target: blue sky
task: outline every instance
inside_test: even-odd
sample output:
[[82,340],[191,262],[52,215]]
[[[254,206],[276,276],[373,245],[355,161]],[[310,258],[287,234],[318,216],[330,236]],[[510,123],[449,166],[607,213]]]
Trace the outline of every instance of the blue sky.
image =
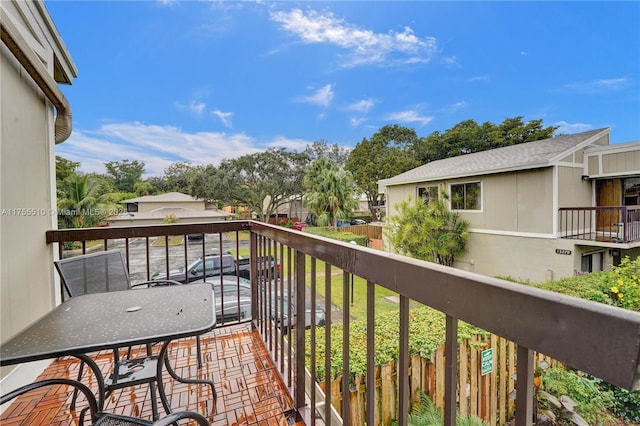
[[81,171],[104,173],[103,162],[126,159],[146,162],[146,176],[160,175],[167,166],[176,161],[218,165],[218,161],[279,146],[300,150],[317,139],[351,148],[389,123],[414,128],[419,136],[446,130],[464,119],[501,123],[506,117],[523,116],[525,120],[543,119],[545,125],[557,125],[564,134],[611,126],[611,143],[640,141],[640,2],[508,2],[346,1],[342,2],[130,1],[46,1],[47,7],[77,67],[78,79],[62,89],[72,105],[75,128],[70,139],[57,147],[57,154],[81,163]]

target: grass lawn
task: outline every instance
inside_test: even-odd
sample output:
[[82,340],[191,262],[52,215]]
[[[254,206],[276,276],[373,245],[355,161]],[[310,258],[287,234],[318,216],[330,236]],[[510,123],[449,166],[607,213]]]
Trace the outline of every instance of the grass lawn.
[[[350,308],[350,316],[355,319],[366,319],[366,280],[356,276],[353,281],[353,297],[354,303]],[[392,311],[398,311],[398,304],[387,300],[386,297],[398,296],[395,292],[376,285],[375,288],[375,310],[376,314]],[[343,307],[343,271],[334,267],[331,272],[331,293],[332,303],[342,309]],[[317,276],[316,283],[317,291],[320,296],[325,297],[325,279],[324,275],[325,267],[325,263],[320,261],[316,261],[316,268]],[[249,257],[250,253],[249,248],[241,248],[237,254],[235,249],[230,250],[233,255],[244,257]],[[310,287],[311,257],[306,255],[307,287]],[[284,263],[282,269],[286,275],[288,258],[285,251]],[[351,287],[350,280],[346,289],[350,293]],[[351,296],[349,296],[349,303],[351,300]]]
[[[174,246],[179,245],[183,243],[183,236],[169,236],[168,245],[170,246]],[[157,247],[164,247],[165,245],[165,238],[163,237],[157,237],[151,244],[152,246]]]
[[237,232],[227,232],[226,235],[229,241],[236,241],[236,233],[238,236],[238,241],[248,241],[250,238],[250,232],[248,231],[241,231]]

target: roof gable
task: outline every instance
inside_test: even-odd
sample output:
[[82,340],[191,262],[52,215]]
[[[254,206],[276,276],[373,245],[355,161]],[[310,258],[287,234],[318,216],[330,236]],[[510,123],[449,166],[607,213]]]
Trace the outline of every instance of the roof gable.
[[564,135],[552,138],[453,157],[428,163],[391,178],[379,181],[380,185],[387,186],[424,181],[448,179],[467,176],[473,176],[496,173],[513,170],[531,169],[551,166],[556,161],[581,148],[588,145],[603,135],[607,135],[610,129],[606,128],[569,135]]

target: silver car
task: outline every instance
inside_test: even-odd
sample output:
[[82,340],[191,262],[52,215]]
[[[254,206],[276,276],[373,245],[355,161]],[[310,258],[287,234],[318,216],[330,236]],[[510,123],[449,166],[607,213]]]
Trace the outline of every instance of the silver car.
[[[226,275],[222,277],[222,283],[219,277],[211,277],[205,282],[211,285],[215,295],[216,311],[217,322],[221,324],[233,321],[241,321],[251,318],[251,283],[248,279],[240,277]],[[270,313],[271,317],[279,324],[282,316],[283,328],[289,329],[288,313],[289,307],[286,301],[282,302],[282,294],[274,294],[269,299],[271,304]],[[315,322],[315,326],[324,326],[326,321],[324,308],[316,303]],[[305,324],[306,328],[311,328],[311,303],[307,303],[305,313]],[[289,299],[291,304],[291,310],[293,314],[293,319],[291,326],[295,326],[295,306],[293,299]],[[284,310],[281,317],[280,309]]]

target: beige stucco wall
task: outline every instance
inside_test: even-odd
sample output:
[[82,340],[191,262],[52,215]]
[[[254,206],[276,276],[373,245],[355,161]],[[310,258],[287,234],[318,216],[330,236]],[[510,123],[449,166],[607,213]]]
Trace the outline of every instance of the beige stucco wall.
[[594,199],[593,186],[592,181],[582,181],[582,175],[584,172],[582,167],[558,166],[558,207],[586,207],[595,205]]
[[138,212],[148,212],[160,208],[168,207],[173,208],[184,208],[196,211],[204,211],[205,209],[204,201],[196,201],[192,202],[144,202],[138,203]]
[[[569,240],[547,238],[527,237],[476,233],[472,232],[469,237],[468,246],[473,249],[467,254],[457,260],[455,267],[489,276],[501,276],[523,281],[540,282],[573,276],[575,272],[580,270],[582,254],[597,251],[603,251],[605,270],[613,263],[608,249],[602,248],[575,245]],[[557,254],[555,249],[569,250],[571,254]]]
[[470,223],[470,228],[505,232],[536,233],[551,234],[553,230],[553,168],[547,168],[483,176],[476,178],[468,178],[443,182],[433,182],[392,186],[388,188],[387,198],[391,216],[398,213],[394,205],[410,196],[415,199],[417,195],[417,187],[436,185],[450,193],[450,184],[456,183],[480,181],[482,186],[482,209],[478,211],[459,211],[462,218]]

